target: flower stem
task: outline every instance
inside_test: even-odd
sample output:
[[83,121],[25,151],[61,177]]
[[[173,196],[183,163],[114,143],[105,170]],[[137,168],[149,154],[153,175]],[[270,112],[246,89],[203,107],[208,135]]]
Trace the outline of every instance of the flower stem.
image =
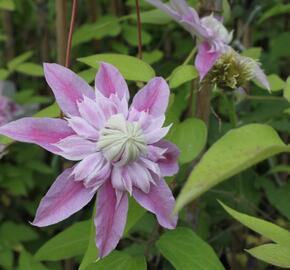
[[68,67],[69,67],[70,63],[71,50],[72,44],[72,38],[75,22],[77,12],[77,8],[78,2],[77,0],[73,0],[72,10],[70,24],[69,32],[68,36],[66,52],[66,57],[65,66]]
[[139,0],[136,0],[136,10],[137,20],[138,36],[138,58],[141,59],[142,59],[142,27],[141,23],[140,8]]

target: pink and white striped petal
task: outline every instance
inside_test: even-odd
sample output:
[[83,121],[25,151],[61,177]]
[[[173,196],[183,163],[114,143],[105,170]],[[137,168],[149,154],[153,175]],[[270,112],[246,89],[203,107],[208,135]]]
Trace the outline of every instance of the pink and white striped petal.
[[177,222],[177,216],[173,214],[173,210],[175,205],[175,200],[170,189],[165,182],[164,179],[159,179],[155,185],[150,185],[150,190],[147,194],[137,188],[133,188],[133,196],[140,205],[149,211],[155,214],[160,225],[166,228],[171,229],[175,229]]
[[99,250],[99,257],[101,258],[109,254],[117,245],[123,234],[126,222],[127,217],[128,205],[128,198],[126,193],[124,191],[119,198],[119,203],[117,203],[116,191],[112,186],[110,181],[107,181],[101,188],[98,193],[97,200],[97,204],[95,221],[96,231],[96,243]]
[[56,64],[44,63],[44,72],[46,80],[48,84],[52,90],[55,96],[56,100],[64,114],[68,115],[79,116],[79,110],[78,112],[77,102],[83,100],[83,97],[86,96],[94,100],[95,96],[92,88],[80,77],[72,71],[60,65]]
[[129,96],[129,92],[127,84],[123,77],[117,68],[110,64],[102,62],[97,73],[95,81],[95,87],[96,95],[98,96],[97,92],[101,92],[104,96],[108,98],[112,95],[117,95],[121,100],[124,96],[128,102]]
[[162,77],[156,77],[151,80],[134,96],[131,107],[140,112],[144,111],[150,114],[155,117],[158,117],[164,114],[167,108],[169,99],[170,91],[167,83]]
[[94,193],[89,189],[85,188],[82,182],[75,181],[74,177],[72,175],[73,167],[64,171],[55,181],[41,201],[36,213],[35,220],[31,223],[35,226],[42,227],[54,224],[59,222],[67,218],[82,209],[86,205],[90,202],[94,195]]
[[95,128],[84,119],[80,117],[76,116],[68,118],[67,117],[68,124],[77,134],[86,139],[90,139],[96,141],[98,138],[99,137],[98,130]]
[[78,161],[76,160],[81,160],[92,154],[97,152],[97,150],[96,143],[83,138],[77,135],[72,135],[55,144],[53,144],[61,150],[58,154],[69,160]]
[[220,52],[214,51],[211,50],[211,46],[206,42],[202,42],[198,47],[198,53],[195,60],[195,65],[199,73],[200,79],[200,80],[204,80],[203,79],[212,68],[216,62],[220,55]]
[[56,143],[65,138],[74,134],[73,130],[69,127],[66,121],[61,119],[45,118],[27,118],[23,118],[9,123],[5,125],[0,127],[0,134],[14,139],[15,140],[28,143],[34,143],[39,145],[50,152],[58,154],[61,150],[55,146]]

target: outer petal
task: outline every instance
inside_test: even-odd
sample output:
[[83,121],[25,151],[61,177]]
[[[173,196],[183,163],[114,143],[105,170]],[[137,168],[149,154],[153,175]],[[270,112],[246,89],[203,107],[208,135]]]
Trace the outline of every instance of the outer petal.
[[69,160],[73,160],[78,161],[76,160],[81,160],[87,157],[87,156],[97,152],[96,143],[89,140],[83,138],[77,135],[74,135],[67,137],[64,139],[55,144],[61,151],[58,154],[65,158]]
[[132,103],[131,107],[140,112],[143,111],[147,112],[152,115],[156,117],[160,116],[165,113],[168,104],[170,92],[168,85],[164,79],[160,77],[156,77],[149,81],[147,85],[138,92],[135,96]]
[[79,110],[78,112],[77,102],[82,100],[84,96],[94,99],[95,95],[90,86],[80,77],[70,70],[60,65],[56,64],[49,64],[47,62],[44,66],[44,72],[46,80],[49,85],[53,91],[56,99],[62,110],[66,114],[74,115],[75,116],[79,116]]
[[117,203],[116,191],[113,188],[110,181],[107,181],[102,187],[99,191],[97,199],[97,205],[95,222],[96,230],[96,240],[97,246],[99,250],[99,254],[100,258],[101,258],[109,254],[117,245],[123,233],[125,227],[127,215],[128,207],[128,200],[127,195],[125,192],[121,194],[121,197]]
[[201,80],[205,77],[212,67],[213,67],[220,55],[220,52],[215,51],[211,51],[211,47],[210,46],[207,42],[204,42],[200,44],[198,48],[198,53],[195,60],[195,65],[199,73],[200,79]]
[[157,162],[160,168],[162,176],[171,176],[177,173],[179,169],[179,167],[177,159],[179,155],[180,152],[176,146],[168,141],[164,140],[163,140],[159,142],[154,145],[160,148],[165,149],[166,149],[165,153],[163,154],[164,158],[158,160]]
[[61,119],[45,118],[24,118],[11,122],[1,127],[0,128],[0,134],[10,137],[18,141],[37,144],[50,151],[57,154],[60,150],[54,144],[67,137],[75,133],[73,131],[67,124],[67,122]]
[[258,64],[256,64],[254,68],[255,77],[263,86],[264,87],[269,91],[271,91],[271,88],[267,78],[265,74]]
[[109,97],[113,94],[117,94],[117,96],[121,99],[125,96],[128,101],[129,97],[129,94],[128,87],[123,77],[119,71],[113,65],[106,63],[101,63],[100,66],[99,70],[96,76],[95,83],[95,87],[96,91],[100,91],[105,97]]
[[71,175],[73,168],[71,168],[66,170],[58,177],[45,196],[41,201],[36,213],[36,216],[32,224],[39,227],[47,226],[53,224],[57,223],[67,218],[81,209],[90,202],[94,194],[91,190],[84,187],[83,183],[78,181],[74,181],[74,177]]
[[173,211],[175,204],[175,200],[173,196],[171,191],[163,179],[159,179],[156,183],[156,185],[151,184],[149,193],[145,193],[140,190],[136,188],[133,189],[133,196],[140,205],[156,215],[157,218],[160,225],[166,228],[171,229],[175,228],[177,223],[177,216],[173,215]]

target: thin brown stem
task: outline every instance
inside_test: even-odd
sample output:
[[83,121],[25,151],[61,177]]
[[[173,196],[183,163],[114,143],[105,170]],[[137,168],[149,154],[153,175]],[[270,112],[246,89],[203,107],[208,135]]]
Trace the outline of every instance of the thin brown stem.
[[137,19],[138,35],[138,58],[142,59],[142,26],[141,22],[140,9],[139,0],[136,0],[136,11]]
[[66,38],[67,33],[66,30],[66,0],[56,0],[56,31],[57,51],[57,59],[59,64],[63,65],[65,64]]
[[66,52],[66,57],[65,66],[68,67],[70,66],[71,46],[72,48],[72,38],[75,22],[76,17],[77,13],[77,8],[78,2],[77,0],[73,0],[73,3],[71,16],[69,32],[68,36]]

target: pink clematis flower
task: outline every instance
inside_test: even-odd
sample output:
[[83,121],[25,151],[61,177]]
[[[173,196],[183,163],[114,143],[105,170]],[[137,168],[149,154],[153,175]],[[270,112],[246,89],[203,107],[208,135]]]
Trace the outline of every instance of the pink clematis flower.
[[[186,0],[171,0],[169,4],[162,3],[162,0],[145,0],[166,13],[188,31],[194,38],[197,37],[198,43],[198,52],[195,60],[195,64],[200,76],[201,81],[213,67],[221,55],[233,49],[228,45],[232,41],[233,31],[230,32],[226,29],[221,20],[219,20],[212,15],[200,18],[197,12],[191,7],[187,5]],[[265,88],[269,90],[270,86],[266,77],[266,76],[260,67],[257,62],[253,68],[254,78],[258,80]]]
[[70,160],[78,162],[71,168],[66,170],[59,176],[41,201],[34,220],[32,224],[36,226],[47,226],[61,221],[78,211],[91,201],[97,192],[97,204],[95,221],[96,231],[96,244],[99,250],[99,256],[104,257],[117,246],[125,227],[128,205],[128,193],[133,196],[138,203],[151,212],[155,214],[160,225],[169,229],[175,228],[178,218],[172,213],[175,201],[171,191],[164,180],[164,176],[171,176],[178,171],[177,159],[179,151],[173,144],[163,139],[170,127],[162,127],[165,119],[165,111],[168,104],[169,90],[167,83],[163,78],[157,77],[153,79],[134,96],[130,109],[128,106],[129,92],[125,80],[116,68],[109,64],[102,63],[96,76],[95,85],[95,91],[82,79],[68,69],[56,64],[45,64],[44,68],[46,80],[53,91],[57,102],[65,115],[65,119],[35,118],[24,118],[10,123],[0,128],[0,134],[8,136],[20,141],[38,144],[49,151]]

